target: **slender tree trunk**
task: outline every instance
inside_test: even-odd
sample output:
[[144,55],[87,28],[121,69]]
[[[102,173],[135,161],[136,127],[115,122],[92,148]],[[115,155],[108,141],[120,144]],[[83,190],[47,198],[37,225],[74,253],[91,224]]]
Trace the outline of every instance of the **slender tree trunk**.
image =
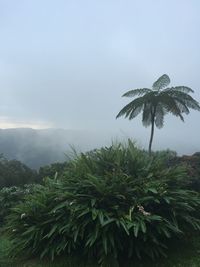
[[149,149],[148,152],[149,150],[149,155],[151,155],[151,150],[153,138],[154,132],[154,117],[153,115],[151,126],[151,132],[149,144]]

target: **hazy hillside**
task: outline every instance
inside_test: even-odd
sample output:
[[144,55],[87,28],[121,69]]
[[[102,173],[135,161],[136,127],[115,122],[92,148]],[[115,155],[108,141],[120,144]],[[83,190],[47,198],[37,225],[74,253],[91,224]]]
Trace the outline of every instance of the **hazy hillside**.
[[28,128],[18,128],[14,129],[0,129],[0,151],[6,158],[11,159],[16,159],[21,161],[30,167],[38,169],[41,166],[54,162],[60,161],[64,161],[66,158],[65,154],[70,151],[70,146],[75,146],[79,150],[85,151],[106,144],[108,141],[106,136],[101,136],[96,133],[89,132],[76,130],[52,129],[35,130]]

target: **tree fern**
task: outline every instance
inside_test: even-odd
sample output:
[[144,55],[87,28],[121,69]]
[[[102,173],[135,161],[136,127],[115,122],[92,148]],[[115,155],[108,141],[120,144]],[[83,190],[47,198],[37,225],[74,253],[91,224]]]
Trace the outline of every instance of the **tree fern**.
[[167,87],[170,83],[170,79],[168,75],[164,74],[156,81],[152,84],[152,89],[146,88],[137,89],[131,90],[123,94],[123,97],[131,97],[140,96],[133,100],[128,104],[124,107],[121,110],[117,115],[116,118],[123,116],[131,120],[135,118],[139,114],[142,112],[142,122],[145,127],[151,126],[151,134],[149,144],[149,154],[151,154],[151,150],[154,132],[154,125],[158,128],[162,128],[164,125],[164,116],[169,113],[180,118],[183,122],[184,120],[183,114],[189,114],[190,109],[192,109],[200,111],[200,106],[198,102],[188,94],[195,92],[190,88],[185,86]]

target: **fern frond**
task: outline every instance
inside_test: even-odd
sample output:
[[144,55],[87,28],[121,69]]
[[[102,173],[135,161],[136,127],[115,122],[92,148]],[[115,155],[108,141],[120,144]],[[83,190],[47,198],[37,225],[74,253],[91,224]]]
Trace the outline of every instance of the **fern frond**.
[[127,118],[128,116],[130,120],[131,119],[137,116],[141,111],[144,103],[144,98],[142,97],[138,97],[140,98],[137,98],[132,101],[128,104],[120,111],[116,117],[117,118],[122,117],[120,116],[125,116]]
[[153,83],[153,86],[152,86],[154,90],[158,90],[162,89],[166,87],[170,84],[170,79],[168,75],[165,74],[161,76],[157,81]]
[[177,86],[175,87],[167,88],[162,91],[170,91],[168,92],[173,91],[177,91],[185,93],[189,94],[187,93],[194,93],[194,92],[191,88],[184,86]]
[[137,89],[131,90],[122,95],[122,97],[133,97],[137,95],[138,95],[140,96],[151,92],[153,90],[146,88],[140,88],[142,89]]

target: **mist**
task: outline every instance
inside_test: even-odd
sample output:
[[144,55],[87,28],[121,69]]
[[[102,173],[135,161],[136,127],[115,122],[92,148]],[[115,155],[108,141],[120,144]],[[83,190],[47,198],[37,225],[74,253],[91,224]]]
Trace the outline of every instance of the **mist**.
[[[54,130],[54,137],[51,141],[53,146],[57,146],[61,154],[66,150],[66,142],[85,150],[109,144],[114,140],[134,139],[140,147],[147,149],[149,140],[150,128],[144,128],[140,116],[131,121],[121,118],[116,121],[115,117],[119,111],[130,99],[121,98],[122,94],[131,89],[147,87],[151,88],[154,81],[163,74],[167,73],[171,79],[171,86],[182,85],[191,87],[195,92],[192,96],[200,102],[200,81],[199,77],[200,61],[200,19],[199,15],[200,4],[197,0],[157,1],[123,1],[117,0],[103,1],[66,1],[62,0],[54,1],[43,0],[20,1],[0,1],[0,32],[1,36],[0,51],[0,128],[62,129],[79,132],[79,137],[69,138],[66,131],[66,137],[57,135]],[[156,129],[153,144],[153,149],[168,149],[175,150],[180,154],[191,154],[200,150],[199,134],[200,130],[200,113],[191,111],[184,123],[170,115],[166,116],[164,128],[160,130]],[[59,144],[55,145],[53,140],[59,139]],[[49,143],[47,136],[44,142]],[[84,135],[89,137],[84,139]]]

